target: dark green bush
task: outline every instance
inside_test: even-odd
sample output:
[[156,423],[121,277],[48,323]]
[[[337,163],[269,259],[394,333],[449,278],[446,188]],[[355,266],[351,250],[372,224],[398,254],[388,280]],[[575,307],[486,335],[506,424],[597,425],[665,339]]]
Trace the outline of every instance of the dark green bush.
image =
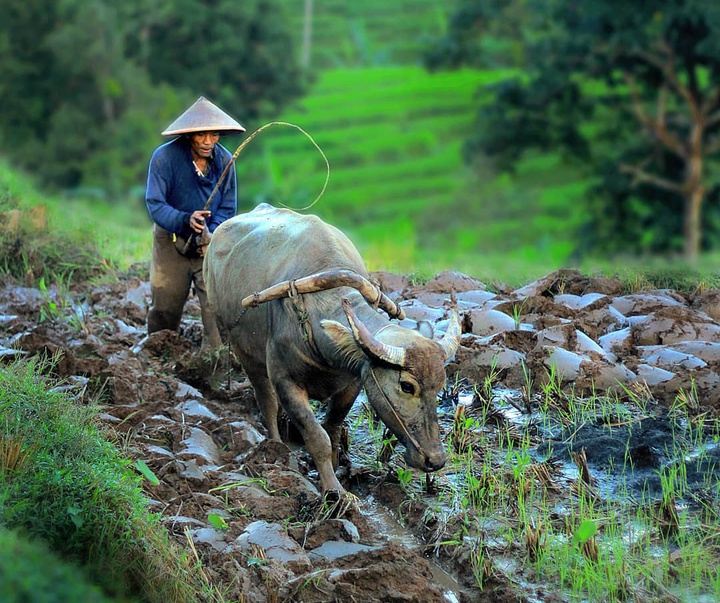
[[8,530],[0,529],[0,600],[4,603],[61,603],[68,602],[103,603],[111,601],[98,586],[91,584],[83,571],[78,567],[61,560],[56,554],[52,553],[44,543],[31,542]]

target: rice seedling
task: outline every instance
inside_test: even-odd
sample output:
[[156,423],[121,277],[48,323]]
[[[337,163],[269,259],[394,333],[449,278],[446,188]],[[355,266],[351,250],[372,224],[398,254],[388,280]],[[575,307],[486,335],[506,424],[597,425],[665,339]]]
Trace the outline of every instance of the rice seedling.
[[449,439],[450,445],[456,454],[462,454],[467,453],[472,443],[474,436],[472,429],[477,426],[476,420],[466,415],[467,407],[464,405],[456,405],[454,413],[452,427]]
[[470,553],[470,563],[475,583],[481,591],[487,580],[493,576],[494,572],[492,560],[481,543],[476,542]]
[[524,380],[521,390],[522,399],[527,413],[531,415],[532,411],[533,382],[532,375],[524,360],[522,362],[522,368]]
[[515,330],[519,330],[521,323],[521,319],[524,309],[527,300],[523,300],[520,304],[513,304],[512,309],[512,316]]
[[687,414],[694,414],[698,412],[700,406],[697,389],[694,379],[691,376],[691,384],[688,390],[681,388],[675,400],[675,410],[678,411],[682,410]]
[[485,407],[489,406],[493,398],[493,389],[496,385],[499,374],[498,364],[498,360],[497,356],[493,356],[489,370],[483,379],[481,387],[473,387],[473,405],[480,407]]
[[546,536],[544,530],[543,524],[540,524],[536,527],[531,519],[525,527],[525,547],[528,560],[531,563],[536,563],[545,552],[546,544]]
[[545,414],[552,410],[561,415],[565,416],[569,413],[568,398],[564,393],[562,389],[562,378],[557,369],[556,365],[553,363],[550,367],[546,369],[546,377],[545,382],[541,385],[542,401],[540,410]]
[[578,468],[580,475],[580,479],[585,486],[591,487],[595,484],[595,480],[591,474],[588,466],[586,453],[584,448],[581,448],[579,452],[572,451],[572,457]]

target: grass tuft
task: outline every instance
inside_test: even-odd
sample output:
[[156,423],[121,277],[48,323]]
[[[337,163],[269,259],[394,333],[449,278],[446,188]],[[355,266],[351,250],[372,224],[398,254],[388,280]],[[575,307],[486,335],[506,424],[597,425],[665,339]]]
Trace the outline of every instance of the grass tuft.
[[[100,251],[92,223],[88,221],[84,226],[62,226],[63,218],[56,214],[57,207],[55,202],[46,203],[30,182],[10,173],[4,165],[0,165],[0,275],[9,275],[29,285],[34,285],[42,279],[49,283],[76,278],[84,280],[102,274],[113,267]],[[67,212],[71,208],[63,208]]]

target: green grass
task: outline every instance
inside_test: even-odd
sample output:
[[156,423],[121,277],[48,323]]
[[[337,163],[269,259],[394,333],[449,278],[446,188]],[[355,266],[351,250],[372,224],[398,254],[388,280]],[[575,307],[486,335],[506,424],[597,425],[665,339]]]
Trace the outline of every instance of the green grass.
[[69,199],[45,195],[35,185],[32,179],[11,169],[6,162],[0,160],[0,215],[3,219],[3,226],[0,230],[0,274],[10,275],[28,284],[38,283],[41,278],[47,282],[67,281],[72,278],[84,279],[105,274],[118,268],[125,269],[134,262],[148,260],[151,245],[150,222],[142,200],[129,201],[125,204],[111,205],[103,201],[88,199]]
[[52,364],[36,359],[16,362],[0,369],[0,525],[15,530],[22,536],[40,541],[66,559],[84,567],[93,581],[109,594],[160,603],[196,601],[203,586],[203,578],[188,555],[173,544],[156,516],[149,512],[147,500],[141,492],[141,477],[130,468],[130,463],[96,427],[97,409],[54,389],[52,380],[45,376],[52,368]]

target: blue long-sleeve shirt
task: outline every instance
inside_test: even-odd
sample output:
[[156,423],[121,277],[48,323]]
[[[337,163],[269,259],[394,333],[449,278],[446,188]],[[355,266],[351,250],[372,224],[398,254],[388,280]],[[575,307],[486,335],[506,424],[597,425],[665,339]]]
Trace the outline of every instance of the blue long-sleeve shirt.
[[[186,238],[194,233],[188,224],[192,212],[203,209],[223,170],[232,157],[231,153],[219,144],[215,145],[211,156],[208,160],[210,170],[207,177],[198,174],[195,168],[188,139],[181,136],[155,149],[150,161],[146,193],[146,206],[153,221],[164,229]],[[231,167],[209,208],[211,215],[207,222],[208,228],[211,233],[224,221],[235,215],[237,206],[237,189],[235,168]]]

